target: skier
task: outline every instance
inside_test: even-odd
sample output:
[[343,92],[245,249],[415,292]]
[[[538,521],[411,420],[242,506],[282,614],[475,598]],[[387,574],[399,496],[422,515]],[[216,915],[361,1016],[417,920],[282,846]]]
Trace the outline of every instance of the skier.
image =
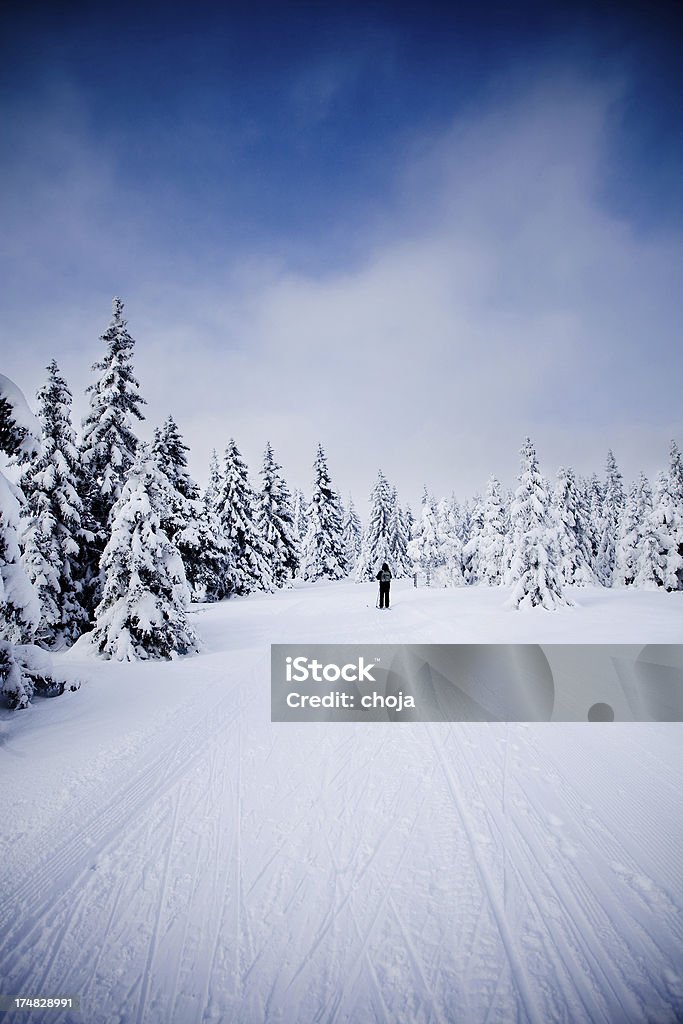
[[388,565],[385,561],[380,571],[378,572],[376,577],[379,582],[379,609],[389,608],[390,592],[390,583],[392,575]]

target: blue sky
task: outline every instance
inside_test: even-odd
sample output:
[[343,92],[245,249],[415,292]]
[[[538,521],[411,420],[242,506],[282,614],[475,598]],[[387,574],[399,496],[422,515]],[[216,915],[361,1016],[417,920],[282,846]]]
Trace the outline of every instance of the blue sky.
[[138,346],[136,362],[149,407],[148,430],[171,410],[193,446],[193,470],[203,479],[208,451],[234,434],[254,469],[269,438],[294,483],[307,488],[314,445],[326,442],[336,482],[362,505],[379,465],[413,502],[425,482],[438,492],[482,489],[490,471],[511,483],[523,434],[534,435],[547,473],[570,461],[583,473],[600,468],[611,443],[627,475],[663,464],[670,436],[681,438],[681,267],[683,167],[681,34],[674,5],[622,5],[618,12],[596,4],[361,5],[256,5],[185,6],[28,5],[6,18],[0,76],[5,153],[2,164],[4,349],[6,370],[32,396],[53,354],[74,387],[78,415],[113,293],[122,295]]

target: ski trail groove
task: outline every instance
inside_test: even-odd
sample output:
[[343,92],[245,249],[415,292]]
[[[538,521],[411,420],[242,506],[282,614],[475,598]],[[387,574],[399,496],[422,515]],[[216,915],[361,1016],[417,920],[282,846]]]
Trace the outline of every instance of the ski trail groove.
[[[571,950],[576,964],[587,965],[581,940],[577,935],[573,918],[565,926],[558,917],[558,928],[564,939],[564,947],[560,949],[553,931],[548,928],[548,916],[549,896],[557,907],[565,907],[567,902],[545,869],[546,857],[539,855],[537,849],[530,845],[528,836],[521,834],[519,825],[515,822],[515,831],[511,832],[501,823],[497,802],[485,799],[476,773],[465,755],[464,761],[473,791],[479,794],[481,806],[486,808],[486,817],[492,821],[503,842],[507,841],[517,856],[510,861],[515,880],[525,897],[527,905],[535,910],[535,920],[543,930],[543,940],[545,955],[553,962],[555,987],[560,991],[566,1006],[572,1007],[574,1015],[578,1008],[575,1004],[578,998],[583,1008],[585,1021],[595,1022],[597,1012],[603,1013],[603,1019],[607,1021],[603,993],[597,992],[592,977],[584,970],[569,974],[566,963],[566,949]],[[538,893],[538,878],[545,878],[552,892],[546,894],[546,904],[542,908]],[[527,868],[535,864],[538,871],[530,877]]]
[[178,823],[180,800],[181,793],[178,793],[175,798],[172,819],[169,834],[167,841],[166,853],[160,890],[157,900],[157,905],[154,924],[150,939],[144,972],[142,978],[140,997],[136,1016],[137,1024],[143,1024],[158,942],[162,916],[167,896],[170,863],[176,837]]
[[477,846],[470,822],[445,756],[436,741],[431,723],[424,723],[436,755],[440,762],[446,782],[452,798],[453,805],[458,813],[472,850],[472,854],[480,878],[496,921],[501,938],[513,971],[513,981],[518,990],[524,1009],[531,1024],[544,1024],[544,1018],[531,989],[526,970],[518,954],[502,907],[498,898],[493,880],[481,857],[477,855]]
[[[158,800],[186,771],[188,766],[202,756],[203,750],[195,744],[197,738],[207,739],[202,734],[206,722],[215,718],[215,712],[202,720],[201,727],[183,736],[173,752],[164,754],[151,764],[130,783],[124,786],[81,827],[81,831],[68,839],[29,876],[14,892],[11,899],[0,905],[0,931],[4,931],[5,937],[16,943],[27,928],[18,924],[17,907],[29,901],[34,905],[46,902],[48,909],[52,895],[68,877],[72,883],[76,874],[82,874],[96,849],[100,851],[118,837],[120,830],[146,806]],[[217,728],[217,732],[224,732],[237,717],[234,710]],[[186,755],[171,773],[170,767],[176,760],[181,748]],[[89,842],[84,852],[82,834],[87,834]],[[14,930],[10,923],[13,919],[15,923]],[[223,704],[229,704],[227,697]]]
[[[338,907],[334,917],[336,918],[342,906],[349,902],[349,910],[361,944],[348,968],[344,982],[336,997],[336,1006],[327,1024],[335,1024],[347,993],[354,983],[360,969],[361,960],[365,959],[371,970],[371,976],[375,986],[379,985],[375,970],[368,957],[368,945],[376,928],[384,919],[392,887],[400,873],[414,835],[417,823],[422,812],[426,799],[425,790],[416,810],[404,841],[400,856],[391,880],[385,886],[370,923],[363,934],[359,928],[351,902],[356,880],[366,871],[374,856],[366,864],[360,872],[354,875],[354,880]],[[339,870],[326,833],[323,828],[331,859],[339,878]],[[390,822],[393,827],[395,808],[390,811]],[[381,1005],[387,1007],[380,991]]]
[[[506,833],[495,801],[485,801],[477,775],[465,754],[464,761],[473,790],[479,793],[487,815],[494,823],[502,839],[507,834],[510,850],[518,855],[511,861],[516,881],[523,892],[528,906],[535,908],[537,921],[545,924],[545,948],[548,955],[552,954],[558,983],[563,976],[569,983],[569,988],[562,987],[567,1006],[579,998],[587,1021],[596,1021],[598,1012],[607,1024],[613,1019],[615,1004],[623,1021],[640,1021],[645,1013],[645,1006],[628,981],[639,971],[641,965],[634,961],[630,947],[624,944],[621,935],[628,935],[633,923],[616,902],[611,915],[592,899],[592,890],[587,890],[588,880],[593,878],[593,868],[576,875],[572,884],[567,882],[567,873],[574,871],[571,861],[566,859],[564,871],[556,876],[547,872],[547,826],[547,813],[539,808],[525,790],[523,804],[536,811],[537,821],[526,820],[523,829],[519,821],[513,821],[513,830]],[[546,878],[550,898],[567,913],[555,919],[563,940],[563,949],[558,948],[556,936],[547,927],[547,906],[541,907],[538,892],[538,878]],[[569,975],[565,963],[567,949],[572,950],[575,964],[583,968]],[[588,939],[592,935],[600,938],[600,948],[594,949]],[[604,958],[604,948],[612,948],[612,957]],[[618,966],[625,958],[631,967],[625,969]],[[652,957],[654,963],[658,960],[656,953]],[[612,997],[611,1001],[606,998],[609,992]]]
[[[7,954],[3,957],[3,969],[8,976],[17,971],[26,974],[21,965],[33,935],[39,929],[54,931],[52,919],[56,907],[81,883],[87,891],[90,884],[88,876],[91,860],[119,840],[122,832],[130,832],[135,820],[176,787],[182,786],[189,769],[206,754],[207,746],[215,746],[220,738],[234,723],[237,713],[232,707],[235,695],[232,691],[216,706],[230,711],[222,716],[216,716],[216,709],[195,722],[195,727],[186,731],[174,748],[155,760],[128,785],[124,786],[85,823],[84,830],[92,844],[83,849],[81,834],[75,834],[38,868],[34,877],[27,880],[20,890],[24,907],[30,905],[32,913],[19,918],[2,939]],[[61,947],[67,927],[57,936],[55,945]],[[73,906],[64,911],[69,922],[73,922]],[[4,906],[5,920],[10,916]]]
[[421,986],[428,999],[428,1004],[430,1011],[430,1018],[435,1014],[439,1024],[449,1024],[439,1009],[437,998],[423,970],[418,953],[410,937],[406,926],[395,902],[393,895],[389,891],[388,898],[388,905],[397,922],[414,971],[418,978]]

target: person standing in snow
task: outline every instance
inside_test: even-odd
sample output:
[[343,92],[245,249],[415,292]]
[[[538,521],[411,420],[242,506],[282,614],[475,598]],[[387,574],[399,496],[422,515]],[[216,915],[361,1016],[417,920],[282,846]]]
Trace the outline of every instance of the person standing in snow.
[[385,561],[376,577],[379,582],[379,609],[389,608],[390,594],[390,583],[392,575],[388,565]]

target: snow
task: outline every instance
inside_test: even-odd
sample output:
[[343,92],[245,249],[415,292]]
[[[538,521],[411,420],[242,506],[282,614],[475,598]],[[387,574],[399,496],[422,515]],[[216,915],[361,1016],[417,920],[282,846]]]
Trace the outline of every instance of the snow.
[[40,449],[41,429],[37,419],[30,409],[22,391],[13,381],[0,373],[0,400],[4,400],[8,404],[13,422],[24,437],[18,447],[20,453],[27,456],[37,453]]
[[21,562],[18,531],[19,525],[19,502],[17,496],[18,490],[0,471],[0,606],[7,610],[4,619],[0,619],[0,638],[13,643],[21,642],[32,637],[40,621],[40,608],[38,596]]
[[204,646],[201,656],[160,663],[122,664],[97,660],[86,638],[53,659],[56,669],[83,680],[81,691],[37,702],[27,712],[0,712],[0,821],[0,970],[3,993],[81,996],[82,1016],[33,1011],[35,1022],[283,1022],[465,1021],[672,1022],[683,1016],[683,891],[680,851],[683,846],[683,725],[271,724],[270,719],[270,642],[571,642],[680,643],[683,639],[683,594],[568,588],[575,607],[550,612],[505,610],[499,588],[416,589],[405,581],[392,584],[392,612],[375,611],[376,585],[328,582],[192,608],[192,620]]

